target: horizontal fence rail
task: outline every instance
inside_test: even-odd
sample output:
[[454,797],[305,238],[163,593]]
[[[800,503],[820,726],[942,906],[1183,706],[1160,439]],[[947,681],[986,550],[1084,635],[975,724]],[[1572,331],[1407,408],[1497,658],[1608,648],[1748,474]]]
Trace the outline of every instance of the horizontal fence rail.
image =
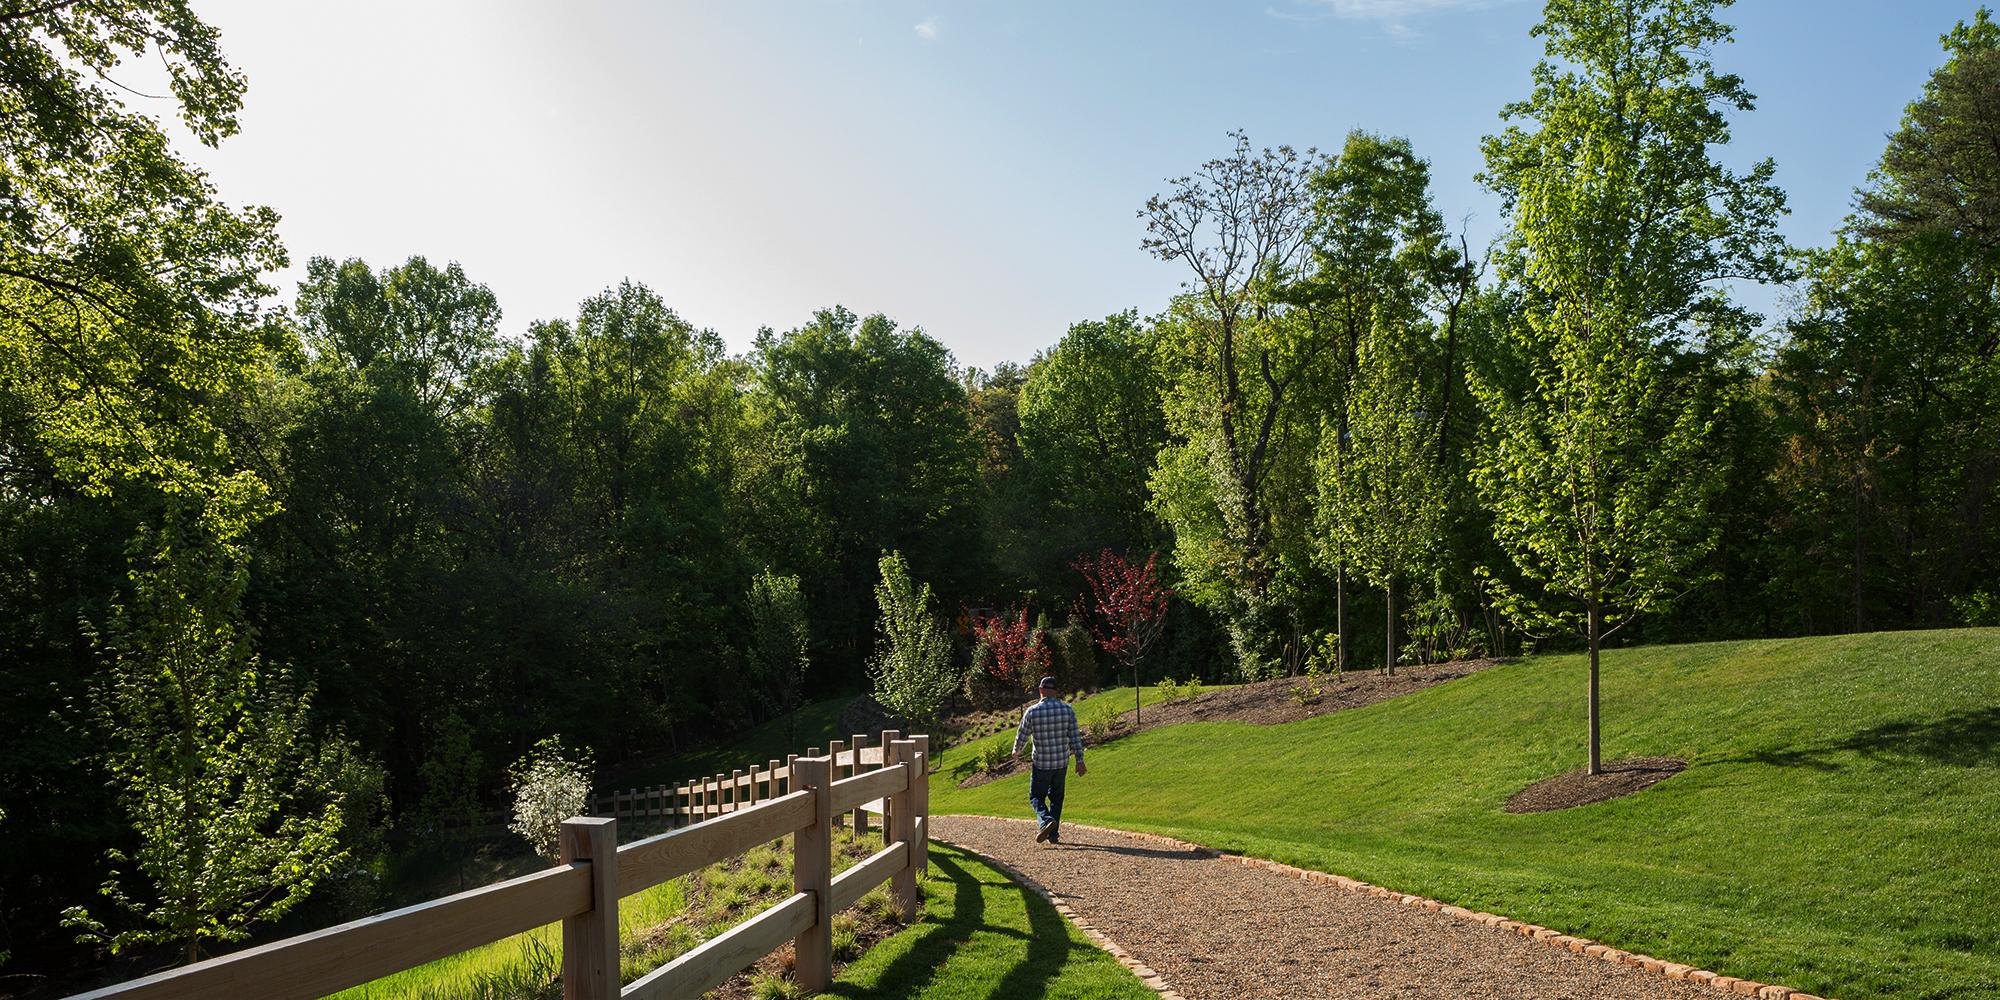
[[[890,731],[877,747],[864,747],[865,737],[767,767],[670,787],[679,798],[650,789],[609,797],[637,816],[676,818],[678,828],[622,846],[616,844],[616,817],[575,818],[564,823],[559,867],[85,993],[72,1000],[185,1000],[222,996],[247,1000],[304,1000],[327,995],[549,924],[562,923],[562,975],[565,1000],[694,998],[744,970],[788,940],[794,943],[798,984],[809,993],[824,991],[831,981],[831,918],[877,886],[890,881],[896,908],[907,921],[916,917],[915,878],[927,863],[929,739]],[[792,834],[795,891],[791,896],[620,989],[617,900]],[[883,848],[837,877],[832,874],[832,829],[849,810],[860,834],[870,805],[882,814]]]
[[[675,828],[705,821],[790,792],[790,764],[796,757],[783,761],[772,759],[765,764],[676,783],[598,792],[591,801],[591,814],[626,820],[660,820]],[[881,742],[871,746],[871,736],[857,733],[850,741],[832,741],[824,755],[831,758],[836,778],[870,772],[883,766],[888,743],[901,737],[899,730],[881,733]],[[856,833],[866,832],[869,812],[881,812],[881,805],[873,798],[854,806],[852,821]],[[804,757],[822,757],[821,748],[812,747]],[[846,821],[836,816],[835,826],[847,825]]]

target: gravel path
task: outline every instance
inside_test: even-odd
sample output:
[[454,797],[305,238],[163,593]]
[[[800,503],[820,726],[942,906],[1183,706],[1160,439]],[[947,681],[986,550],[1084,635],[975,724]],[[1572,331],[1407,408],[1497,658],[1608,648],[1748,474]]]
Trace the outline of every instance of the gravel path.
[[1499,929],[1327,885],[1318,884],[1108,831],[1066,828],[1062,846],[1049,849],[1033,843],[1035,828],[1029,821],[959,816],[934,816],[931,835],[1004,861],[1047,888],[1189,1000],[1314,997],[1414,1000],[1703,1000],[1717,995],[1713,989],[1554,949]]

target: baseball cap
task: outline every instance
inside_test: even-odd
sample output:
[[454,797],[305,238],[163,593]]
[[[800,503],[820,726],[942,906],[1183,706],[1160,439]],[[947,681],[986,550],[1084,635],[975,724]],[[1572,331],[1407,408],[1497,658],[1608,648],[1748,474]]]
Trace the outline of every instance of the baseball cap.
[[1039,688],[1044,689],[1057,689],[1058,685],[1056,677],[1052,675],[1042,677],[1039,683]]

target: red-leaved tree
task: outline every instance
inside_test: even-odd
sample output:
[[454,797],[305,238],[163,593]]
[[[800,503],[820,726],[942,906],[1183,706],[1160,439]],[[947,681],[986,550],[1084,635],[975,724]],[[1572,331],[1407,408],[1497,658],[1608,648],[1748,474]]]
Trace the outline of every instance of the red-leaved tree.
[[971,626],[972,634],[986,652],[981,668],[990,676],[1012,687],[1021,687],[1026,678],[1038,678],[1050,663],[1051,653],[1041,630],[1030,625],[1030,610],[1024,606],[1017,611],[976,619]]
[[1101,649],[1132,670],[1135,688],[1135,727],[1139,723],[1139,663],[1162,631],[1171,591],[1162,584],[1156,570],[1157,552],[1149,553],[1143,565],[1107,548],[1095,556],[1081,556],[1071,565],[1084,576],[1091,592],[1086,620]]

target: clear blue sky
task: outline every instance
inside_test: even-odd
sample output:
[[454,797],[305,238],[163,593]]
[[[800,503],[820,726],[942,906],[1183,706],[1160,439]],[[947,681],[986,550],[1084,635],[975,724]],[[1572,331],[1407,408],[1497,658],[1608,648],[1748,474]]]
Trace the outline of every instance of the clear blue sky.
[[[307,256],[360,256],[381,267],[415,254],[458,261],[499,295],[510,333],[538,318],[573,315],[578,300],[626,276],[649,284],[691,322],[716,329],[741,350],[760,324],[789,329],[834,302],[925,328],[971,366],[1026,359],[1057,340],[1070,322],[1130,307],[1158,311],[1182,276],[1139,251],[1138,207],[1170,177],[1228,149],[1227,130],[1244,127],[1257,143],[1336,148],[1353,127],[1408,136],[1433,166],[1439,206],[1483,243],[1498,225],[1496,202],[1475,184],[1479,138],[1496,128],[1498,107],[1525,94],[1540,47],[1527,33],[1540,14],[1533,0],[1270,0],[1258,3],[1085,2],[551,3],[526,0],[195,0],[251,83],[243,133],[215,152],[182,146],[210,170],[226,199],[275,206],[296,267],[281,277],[286,302]],[[1940,59],[1937,37],[1977,7],[1968,0],[1748,0],[1727,12],[1739,39],[1716,56],[1760,97],[1724,158],[1736,165],[1773,155],[1793,209],[1784,231],[1799,244],[1825,243],[1908,102]]]

